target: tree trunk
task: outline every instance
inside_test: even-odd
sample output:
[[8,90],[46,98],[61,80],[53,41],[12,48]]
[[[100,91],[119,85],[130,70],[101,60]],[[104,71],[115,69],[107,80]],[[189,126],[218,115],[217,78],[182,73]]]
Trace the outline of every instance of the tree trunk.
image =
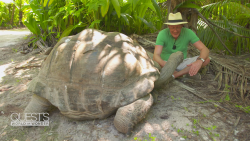
[[[11,6],[12,8],[11,4],[8,4],[9,16],[11,13]],[[5,22],[8,24],[11,24],[12,22],[11,23],[11,18],[7,18],[10,20]]]
[[24,27],[24,25],[22,21],[23,13],[21,9],[19,12],[19,25],[20,27]]
[[184,27],[188,28],[192,30],[197,34],[197,28],[198,16],[197,11],[196,13],[193,9],[187,8],[182,8],[177,10],[179,11],[177,12],[181,12],[182,14],[183,20],[189,22],[186,24],[184,24]]
[[[197,29],[198,15],[197,13],[192,10],[194,9],[186,8],[182,8],[178,9],[178,12],[181,12],[183,19],[183,20],[188,22],[188,24],[184,24],[184,28],[185,27],[192,29],[195,33],[197,33]],[[177,5],[185,1],[186,0],[168,0],[168,16],[170,12],[171,13],[175,13],[177,12],[172,10],[177,6],[175,5]],[[163,28],[167,28],[167,24],[166,26],[164,23]],[[165,22],[169,21],[168,20],[168,18],[167,18]]]
[[19,12],[19,25],[20,27],[24,27],[24,26],[22,22],[23,13],[22,10],[22,2],[20,2],[20,6],[18,7],[20,7]]
[[[15,8],[15,4],[13,2],[13,7],[11,19],[11,24],[13,28],[14,22],[14,18]],[[12,1],[15,2],[15,0]]]
[[[170,12],[171,13],[172,10],[173,12],[173,8],[171,11],[171,0],[168,0],[167,3],[167,7],[168,11],[167,14],[167,18],[166,18],[164,23],[168,22],[168,17]],[[167,27],[167,25],[165,24],[163,24],[162,29],[168,28]]]

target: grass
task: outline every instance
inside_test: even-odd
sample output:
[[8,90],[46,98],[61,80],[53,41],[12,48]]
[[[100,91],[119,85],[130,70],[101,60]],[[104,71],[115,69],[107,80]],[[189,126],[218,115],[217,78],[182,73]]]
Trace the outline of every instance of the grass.
[[[20,140],[18,141],[26,140],[27,134],[28,133],[27,128],[20,127],[8,126],[3,132],[2,134],[3,136],[1,136],[1,140]],[[6,134],[4,135],[3,134],[4,132]]]
[[184,108],[188,113],[188,110],[185,106]]
[[[209,137],[213,140],[215,141],[216,138],[221,136],[220,135],[220,134],[215,131],[219,128],[215,125],[211,125],[206,127],[204,126],[200,123],[200,119],[192,118],[192,130],[190,131],[184,129],[180,129],[176,128],[172,123],[171,127],[173,127],[176,131],[177,129],[178,134],[180,134],[182,138],[186,139],[188,137],[193,136],[197,136],[201,137],[201,132],[203,128],[203,131],[207,132]],[[205,114],[202,114],[204,118],[207,117]],[[187,122],[186,126],[190,126]]]
[[[230,95],[230,86],[226,84],[225,83],[225,87],[223,91],[225,92],[225,96],[223,97],[218,101],[209,100],[207,101],[196,102],[194,103],[198,103],[202,104],[211,102],[212,103],[216,102],[221,103],[226,102],[230,102],[231,105],[235,105],[233,106],[239,109],[239,110],[244,112],[248,114],[249,112],[250,114],[250,106],[245,106],[245,107],[241,105],[235,103],[231,100]],[[216,108],[219,106],[215,104],[214,103],[214,107]]]
[[42,131],[41,136],[39,140],[41,141],[48,140],[53,141],[57,141],[58,139],[58,135],[57,131],[56,131],[59,126],[59,123],[55,123],[55,124],[49,126],[45,126],[43,130]]
[[156,137],[152,136],[150,132],[147,137],[143,137],[143,139],[139,139],[138,137],[134,137],[134,140],[137,141],[155,141],[156,139]]
[[250,113],[250,106],[242,107],[244,106],[235,104],[235,108],[236,107],[245,112],[246,113]]
[[18,50],[14,48],[12,48],[13,53],[14,52],[18,52]]
[[180,97],[176,98],[174,96],[170,96],[172,100],[181,100],[181,98]]

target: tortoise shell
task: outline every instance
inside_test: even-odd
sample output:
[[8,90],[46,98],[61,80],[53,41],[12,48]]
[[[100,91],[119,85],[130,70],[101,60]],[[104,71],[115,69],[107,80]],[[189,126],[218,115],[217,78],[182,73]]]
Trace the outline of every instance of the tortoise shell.
[[60,110],[62,114],[74,119],[102,119],[112,114],[120,107],[131,103],[138,99],[147,95],[154,89],[154,82],[159,78],[159,71],[155,68],[152,60],[141,46],[134,43],[132,39],[125,35],[117,32],[107,32],[91,29],[86,29],[76,35],[62,38],[55,46],[45,61],[44,61],[38,76],[31,81],[27,89],[39,96],[44,97]]

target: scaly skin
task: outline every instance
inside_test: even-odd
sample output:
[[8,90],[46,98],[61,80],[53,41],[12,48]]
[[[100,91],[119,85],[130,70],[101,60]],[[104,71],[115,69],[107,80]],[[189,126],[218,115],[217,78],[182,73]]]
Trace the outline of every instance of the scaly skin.
[[153,96],[150,94],[126,106],[119,108],[116,114],[114,121],[114,125],[118,131],[123,132],[121,133],[126,133],[127,135],[131,134],[131,132],[134,126],[135,125],[145,117],[153,103]]
[[156,89],[161,87],[164,83],[169,82],[172,80],[173,80],[172,75],[176,69],[179,64],[183,61],[183,53],[179,51],[178,52],[171,54],[167,62],[163,68],[161,69],[160,76],[158,79],[159,80],[156,80],[154,84],[155,84],[155,87],[153,88],[157,88]]
[[34,114],[36,118],[41,120],[43,119],[42,115],[38,114],[41,113],[46,113],[49,108],[50,108],[51,104],[49,101],[42,97],[38,96],[35,93],[32,97],[31,101],[25,109],[23,113],[26,114],[24,113],[29,113],[33,114],[34,117]]

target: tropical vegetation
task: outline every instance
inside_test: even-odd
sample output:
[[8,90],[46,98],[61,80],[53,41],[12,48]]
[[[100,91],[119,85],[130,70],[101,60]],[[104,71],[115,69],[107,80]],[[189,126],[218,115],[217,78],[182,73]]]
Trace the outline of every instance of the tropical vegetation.
[[[0,1],[0,27],[14,27],[21,26],[23,22],[28,29],[33,33],[33,43],[41,39],[51,47],[55,44],[50,40],[59,40],[63,37],[70,35],[76,34],[86,28],[93,28],[105,31],[114,31],[121,32],[128,35],[133,34],[139,34],[139,35],[157,32],[162,29],[168,13],[167,0],[26,0],[14,0],[14,3],[6,4]],[[228,54],[239,54],[250,51],[250,1],[248,0],[175,0],[175,11],[180,11],[184,8],[196,8],[198,12],[202,14],[204,18],[199,17],[197,27],[197,33],[200,38],[210,49],[223,50]],[[24,5],[25,1],[29,4]]]
[[[231,52],[235,54],[241,54],[247,52],[249,52],[250,48],[250,0],[226,0],[204,5],[199,11],[207,18],[209,23],[214,29],[219,36]],[[205,44],[211,49],[224,50],[224,48],[219,39],[212,31],[211,28],[207,28],[207,24],[204,24],[204,20],[200,20],[198,35]],[[227,52],[228,55],[228,51]]]
[[23,21],[25,18],[23,15],[25,11],[22,9],[26,2],[27,4],[28,0],[13,0],[13,2],[9,3],[5,3],[2,1],[0,1],[0,27],[10,28],[17,27],[23,27]]

